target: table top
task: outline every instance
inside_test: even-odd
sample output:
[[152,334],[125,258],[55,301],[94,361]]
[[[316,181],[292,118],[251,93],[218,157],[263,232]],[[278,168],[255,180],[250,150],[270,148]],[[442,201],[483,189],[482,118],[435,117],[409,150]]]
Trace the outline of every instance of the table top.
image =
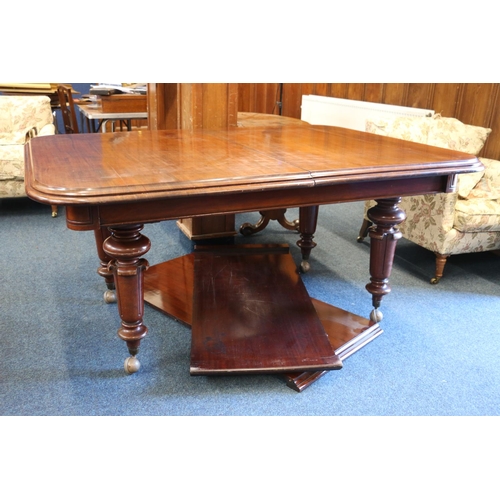
[[147,111],[141,112],[103,112],[100,104],[81,104],[77,104],[78,109],[89,119],[104,120],[108,119],[109,120],[114,119],[118,120],[120,119],[124,120],[129,119],[147,119],[148,115]]
[[239,194],[334,185],[381,180],[401,180],[417,177],[440,176],[480,171],[483,167],[476,157],[463,153],[336,127],[301,125],[298,126],[235,128],[227,130],[179,130],[124,132],[103,134],[76,134],[35,137],[26,148],[26,189],[29,196],[45,203],[74,205],[136,202],[141,200],[179,198],[213,194]]

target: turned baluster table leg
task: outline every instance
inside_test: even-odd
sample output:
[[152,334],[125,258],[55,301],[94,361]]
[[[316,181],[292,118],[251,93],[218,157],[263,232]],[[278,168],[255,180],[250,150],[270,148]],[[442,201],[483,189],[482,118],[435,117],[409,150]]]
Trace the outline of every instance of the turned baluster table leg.
[[144,304],[144,277],[143,272],[148,268],[148,262],[141,258],[150,248],[151,244],[149,239],[140,232],[144,227],[140,224],[136,224],[110,228],[110,235],[103,244],[104,251],[111,257],[107,268],[113,273],[117,296],[118,308],[121,319],[121,326],[118,330],[118,336],[126,342],[131,357],[125,359],[125,372],[133,373],[139,370],[140,364],[136,357],[139,349],[140,342],[147,334],[147,327],[143,324]]
[[315,231],[316,231],[319,206],[308,206],[306,207],[300,207],[299,212],[299,230],[301,237],[297,244],[301,250],[302,256],[302,261],[300,265],[301,272],[306,272],[310,269],[310,265],[308,261],[311,251],[317,244],[313,241]]
[[400,231],[395,226],[405,221],[406,216],[403,210],[398,207],[401,197],[385,199],[375,200],[377,205],[369,209],[367,213],[369,220],[375,224],[369,228],[369,235],[371,239],[370,246],[370,283],[366,284],[366,288],[372,295],[372,303],[374,308],[370,315],[370,319],[375,322],[380,322],[383,316],[379,309],[383,296],[387,294],[391,291],[389,284],[389,277],[391,272],[397,241],[402,235]]
[[111,259],[106,253],[103,248],[103,243],[111,234],[107,227],[100,227],[99,229],[95,229],[94,232],[97,250],[100,261],[100,266],[97,271],[100,276],[104,278],[107,288],[107,289],[104,293],[104,301],[107,303],[116,303],[116,295],[114,279],[112,271],[107,267]]

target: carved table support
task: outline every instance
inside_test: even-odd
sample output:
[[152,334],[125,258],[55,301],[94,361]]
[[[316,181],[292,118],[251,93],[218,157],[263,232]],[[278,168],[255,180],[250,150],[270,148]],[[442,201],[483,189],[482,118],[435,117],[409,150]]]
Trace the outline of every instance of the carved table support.
[[375,322],[380,322],[383,316],[379,309],[382,298],[391,291],[389,284],[389,277],[391,272],[397,241],[402,235],[400,231],[395,226],[405,221],[406,216],[403,210],[398,207],[401,197],[385,199],[375,200],[378,204],[368,210],[367,215],[374,225],[369,228],[369,235],[371,239],[370,248],[370,283],[366,285],[366,289],[372,294],[372,302],[374,309],[370,315],[370,319]]
[[112,227],[110,231],[111,235],[104,242],[103,249],[111,258],[107,269],[113,273],[117,295],[119,312],[122,322],[121,326],[118,330],[118,336],[126,342],[131,357],[125,359],[125,372],[133,373],[139,370],[140,364],[136,357],[138,352],[141,339],[145,337],[148,331],[142,320],[144,312],[144,292],[143,288],[144,278],[143,273],[149,266],[148,262],[140,257],[149,251],[151,244],[149,239],[140,232],[144,227],[140,224]]
[[290,230],[298,230],[299,226],[299,220],[289,221],[285,216],[287,209],[276,209],[274,210],[259,211],[261,217],[258,222],[254,225],[248,222],[241,225],[240,229],[240,233],[245,236],[249,236],[261,231],[267,227],[269,221],[276,220],[283,228]]
[[302,256],[302,261],[300,265],[301,272],[306,272],[310,269],[310,265],[308,261],[311,251],[317,244],[313,241],[315,231],[316,231],[319,206],[308,206],[299,208],[299,230],[301,237],[297,244],[301,250]]

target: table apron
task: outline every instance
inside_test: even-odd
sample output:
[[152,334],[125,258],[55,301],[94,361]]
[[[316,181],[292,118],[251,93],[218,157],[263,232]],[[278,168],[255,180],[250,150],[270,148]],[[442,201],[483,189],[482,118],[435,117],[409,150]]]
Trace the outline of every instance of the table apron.
[[306,188],[289,188],[272,191],[253,191],[224,194],[201,194],[197,195],[100,204],[88,204],[67,205],[66,210],[67,226],[73,230],[93,230],[99,227],[138,223],[148,223],[166,220],[218,214],[238,213],[254,211],[359,201],[372,199],[437,193],[450,191],[450,185],[454,185],[454,175],[418,177],[324,185]]

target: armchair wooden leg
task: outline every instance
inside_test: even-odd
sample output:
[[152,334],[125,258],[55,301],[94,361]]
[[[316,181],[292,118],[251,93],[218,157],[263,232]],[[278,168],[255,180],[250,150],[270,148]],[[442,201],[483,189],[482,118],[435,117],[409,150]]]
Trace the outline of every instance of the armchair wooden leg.
[[437,253],[435,253],[436,257],[436,266],[435,277],[433,277],[430,281],[431,284],[438,284],[440,280],[443,275],[444,269],[447,259],[450,256]]
[[357,242],[362,242],[366,237],[368,235],[369,229],[373,224],[372,222],[365,218],[359,232],[359,234],[357,238]]
[[51,207],[52,213],[52,217],[56,218],[58,214],[58,210],[57,206],[53,205]]

